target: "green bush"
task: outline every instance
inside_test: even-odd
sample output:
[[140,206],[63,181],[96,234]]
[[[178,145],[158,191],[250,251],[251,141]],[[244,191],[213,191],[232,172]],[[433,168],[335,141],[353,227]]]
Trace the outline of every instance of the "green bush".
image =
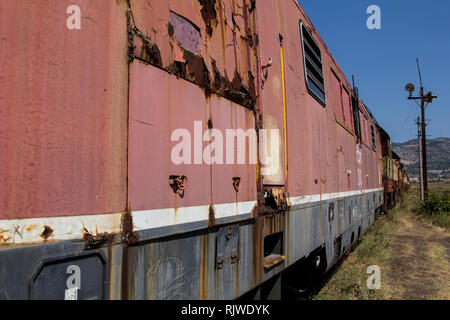
[[450,192],[430,192],[425,202],[419,204],[418,213],[423,216],[431,218],[433,222],[444,227],[450,227]]
[[450,214],[450,194],[446,192],[440,192],[438,193],[430,193],[426,201],[420,204],[420,208],[419,210],[422,214],[431,215],[431,216],[435,215]]

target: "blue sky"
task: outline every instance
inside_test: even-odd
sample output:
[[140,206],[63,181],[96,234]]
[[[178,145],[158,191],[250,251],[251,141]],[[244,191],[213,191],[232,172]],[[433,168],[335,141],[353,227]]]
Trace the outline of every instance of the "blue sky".
[[[377,120],[390,135],[393,142],[403,142],[417,137],[417,126],[413,123],[420,113],[420,108],[412,101],[406,99],[408,95],[404,88],[408,82],[415,83],[417,95],[420,87],[416,62],[417,57],[420,61],[425,92],[432,91],[439,98],[426,108],[426,116],[431,122],[427,128],[428,138],[450,137],[450,0],[370,0],[299,0],[311,20],[349,80],[355,75],[361,98],[374,114]],[[365,12],[370,5],[378,5],[381,9],[381,30],[369,30],[365,24],[369,15]]]

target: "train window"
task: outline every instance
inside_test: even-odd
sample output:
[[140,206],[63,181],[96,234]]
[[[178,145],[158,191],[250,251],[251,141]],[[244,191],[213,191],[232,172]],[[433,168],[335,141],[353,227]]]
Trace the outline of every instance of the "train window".
[[322,60],[320,48],[301,20],[300,22],[300,29],[303,52],[303,58],[305,69],[305,77],[308,90],[310,94],[314,97],[324,106],[326,105],[325,90],[324,81]]
[[367,146],[369,146],[371,145],[371,139],[370,126],[369,119],[367,118],[365,118],[366,130],[366,134],[367,142],[366,140]]
[[356,94],[357,95],[352,97],[352,107],[355,133],[358,138],[358,141],[360,141],[361,137],[360,116],[359,118],[359,104],[357,94],[358,90],[357,88],[353,88]]
[[366,135],[365,124],[365,118],[361,108],[360,107],[359,112],[360,125],[361,141],[365,143],[366,143],[366,138],[365,133]]
[[352,108],[352,103],[351,99],[350,94],[344,86],[342,89],[342,101],[343,105],[344,119],[345,123],[349,129],[353,131],[354,130],[353,125],[354,127],[352,114],[353,113]]
[[366,131],[367,145],[370,146],[371,142],[371,136],[369,126],[370,128],[369,120],[366,116],[365,121]]
[[366,115],[360,110],[361,114],[362,126],[363,127],[362,129],[363,131],[362,140],[367,147],[369,147],[370,143],[370,139],[368,125],[368,119]]
[[375,133],[373,125],[371,123],[371,131],[372,143],[372,147],[375,152],[376,152],[376,146]]
[[332,89],[331,87],[332,92],[332,96],[333,100],[330,102],[335,105],[334,106],[335,113],[336,117],[341,123],[345,123],[345,113],[343,108],[342,97],[342,87],[341,82],[337,75],[335,74],[333,70],[332,69],[331,75],[332,73],[331,85],[332,83]]

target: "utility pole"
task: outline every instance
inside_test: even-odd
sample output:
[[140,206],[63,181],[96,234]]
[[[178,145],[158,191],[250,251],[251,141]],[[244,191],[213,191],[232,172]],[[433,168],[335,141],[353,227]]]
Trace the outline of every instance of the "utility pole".
[[421,137],[421,124],[420,117],[418,117],[416,121],[416,122],[418,129],[418,150],[420,169],[420,201],[424,201],[424,195],[423,174],[422,155],[422,151],[421,144],[422,146]]
[[422,177],[423,191],[424,195],[424,199],[427,199],[428,188],[427,169],[426,146],[426,134],[425,111],[425,102],[430,103],[438,97],[429,92],[424,96],[424,91],[421,74],[419,63],[419,59],[417,59],[417,64],[419,75],[420,85],[421,83],[420,92],[420,97],[412,97],[412,93],[414,92],[415,88],[413,84],[406,84],[406,90],[410,93],[409,100],[421,100],[420,108],[421,108],[421,140],[422,158],[421,156],[422,164],[422,171],[421,169]]
[[[427,198],[428,188],[427,167],[426,138],[426,133],[425,112],[425,107],[424,100],[423,87],[421,82],[420,94],[421,96],[421,138],[422,160],[423,184],[424,200]],[[420,73],[420,68],[419,70],[419,75]]]

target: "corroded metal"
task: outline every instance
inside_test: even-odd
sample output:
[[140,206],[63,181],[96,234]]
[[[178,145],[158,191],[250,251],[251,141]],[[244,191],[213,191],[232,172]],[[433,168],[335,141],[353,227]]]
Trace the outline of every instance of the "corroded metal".
[[[66,10],[64,3],[29,4],[26,0],[5,0],[0,3],[1,66],[0,98],[5,104],[0,122],[0,159],[4,166],[0,176],[3,187],[0,191],[0,259],[5,272],[0,273],[0,299],[31,298],[43,292],[47,278],[34,277],[34,272],[50,265],[60,272],[80,269],[84,298],[135,299],[234,299],[261,285],[301,259],[318,257],[328,270],[372,224],[385,200],[391,203],[406,181],[400,162],[393,161],[390,144],[368,108],[364,104],[335,61],[297,1],[255,0],[118,1],[100,0],[80,2],[84,20],[82,30],[70,31],[60,26],[60,13]],[[204,148],[203,133],[211,131],[278,129],[283,140],[277,150],[280,166],[274,175],[263,175],[261,164],[210,164],[194,159],[192,164],[174,164],[171,159],[172,133],[181,127],[193,137],[200,128],[200,145]],[[307,26],[322,52],[325,80],[327,103],[325,107],[308,94],[305,81],[299,27],[300,20]],[[279,234],[280,252],[265,255],[265,239]],[[51,290],[54,297],[64,297],[67,283],[58,278]],[[383,176],[383,157],[396,168]],[[371,135],[371,126],[378,129],[374,132],[375,147]],[[29,277],[36,281],[30,293]],[[360,134],[354,124],[360,120]]]

